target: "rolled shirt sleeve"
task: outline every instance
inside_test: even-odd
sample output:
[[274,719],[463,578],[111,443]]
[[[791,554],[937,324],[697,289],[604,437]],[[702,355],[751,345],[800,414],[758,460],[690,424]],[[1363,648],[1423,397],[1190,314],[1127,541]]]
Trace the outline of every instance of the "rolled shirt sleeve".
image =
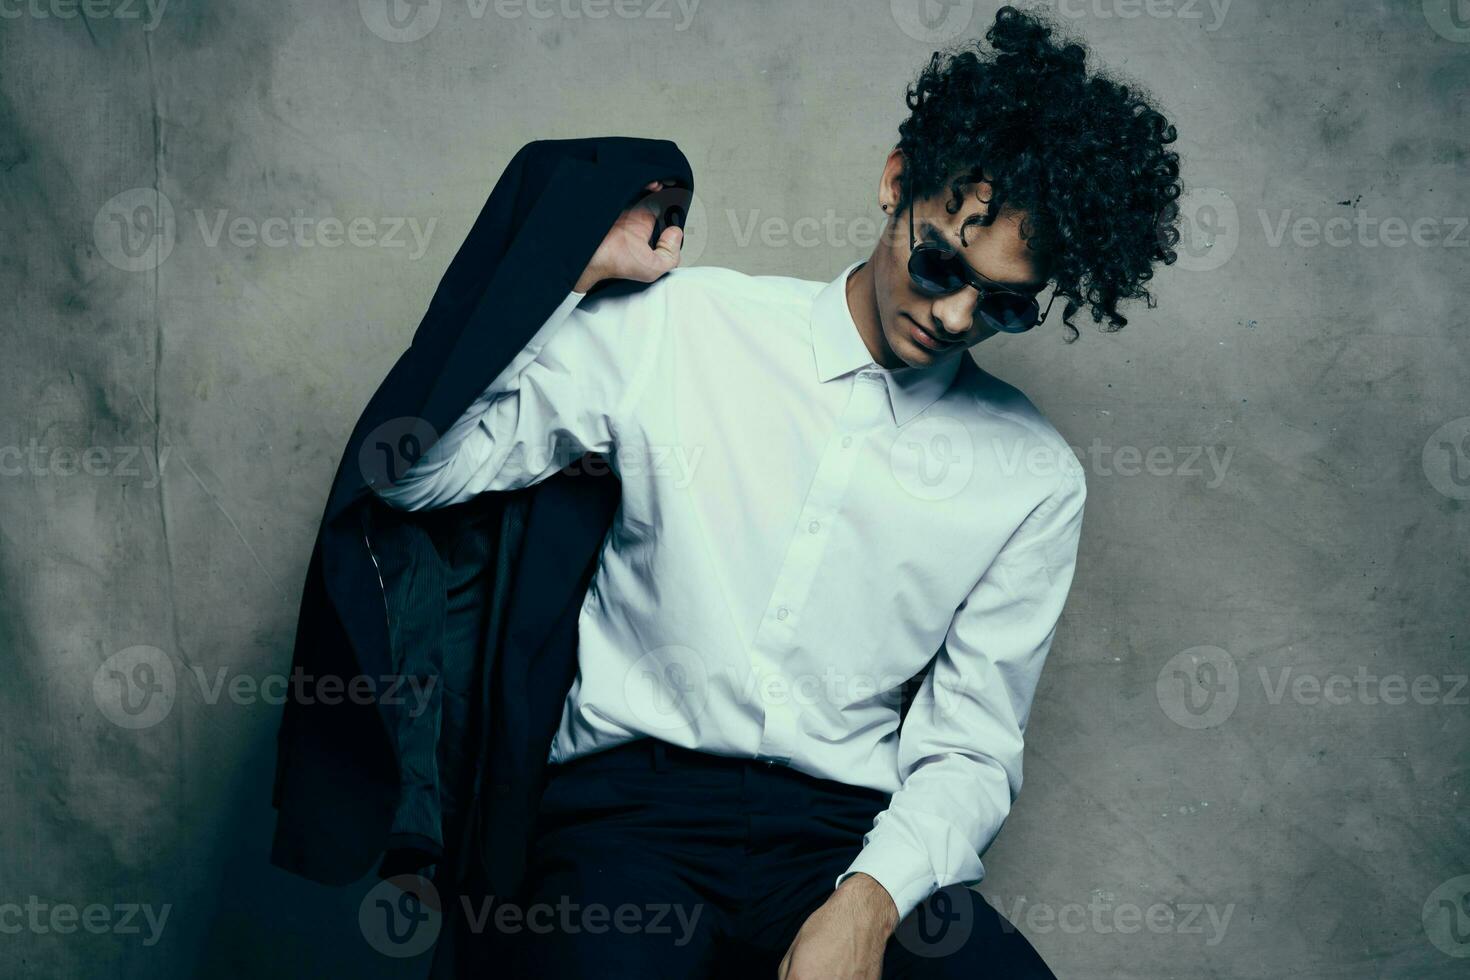
[[647,356],[663,322],[666,304],[660,282],[636,293],[582,302],[586,295],[572,290],[527,343],[440,438],[397,481],[373,489],[388,504],[408,511],[441,507],[463,502],[483,492],[520,489],[548,478],[586,452],[609,453],[613,448],[618,417],[637,396],[655,358]]
[[977,884],[985,874],[980,856],[997,836],[1021,787],[1023,736],[1035,689],[1073,579],[1086,493],[1081,468],[1065,475],[1059,488],[1033,509],[955,613],[945,639],[902,723],[898,747],[900,786],[864,838],[863,849],[835,885],[862,871],[876,879],[894,899],[901,920],[936,890],[956,883]]

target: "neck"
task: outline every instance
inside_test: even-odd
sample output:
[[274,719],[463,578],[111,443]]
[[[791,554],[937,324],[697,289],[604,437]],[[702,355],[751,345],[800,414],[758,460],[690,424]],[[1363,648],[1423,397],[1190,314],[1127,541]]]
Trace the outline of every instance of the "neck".
[[876,294],[876,284],[870,259],[850,274],[845,285],[846,302],[859,334],[874,362],[880,366],[890,370],[905,366],[888,345],[883,333]]

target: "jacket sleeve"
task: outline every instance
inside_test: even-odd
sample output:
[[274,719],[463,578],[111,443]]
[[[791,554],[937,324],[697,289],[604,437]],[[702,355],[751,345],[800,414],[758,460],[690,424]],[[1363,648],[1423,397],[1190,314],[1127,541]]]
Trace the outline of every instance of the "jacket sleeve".
[[406,510],[436,508],[464,502],[483,492],[521,489],[546,479],[588,452],[609,453],[615,449],[618,427],[643,389],[656,359],[654,349],[666,318],[666,279],[627,295],[586,298],[586,294],[571,291],[525,346],[431,448],[392,484],[376,486],[374,491],[389,505]]
[[976,884],[985,876],[980,856],[998,834],[1021,787],[1023,736],[1037,682],[1073,579],[1086,493],[1081,473],[1070,475],[1032,511],[956,612],[944,642],[901,727],[898,756],[901,785],[864,839],[863,849],[835,885],[859,871],[871,875],[889,892],[902,919],[933,892],[956,883]]

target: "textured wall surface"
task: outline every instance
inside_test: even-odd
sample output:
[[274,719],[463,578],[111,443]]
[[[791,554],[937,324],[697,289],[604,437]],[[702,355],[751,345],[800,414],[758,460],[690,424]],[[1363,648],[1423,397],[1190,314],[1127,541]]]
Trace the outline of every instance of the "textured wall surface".
[[[425,964],[381,955],[358,917],[368,887],[322,889],[267,866],[274,739],[300,584],[323,499],[351,424],[414,328],[436,282],[507,159],[528,139],[615,133],[674,138],[691,158],[700,186],[686,251],[693,262],[824,280],[870,251],[879,218],[875,184],[903,113],[902,89],[937,46],[979,34],[995,7],[970,0],[775,3],[726,0],[369,0],[332,4],[190,0],[0,0],[0,466],[0,793],[0,975],[74,977],[414,975]],[[1470,5],[1462,0],[1052,0],[1051,9],[1105,61],[1149,86],[1179,127],[1189,189],[1182,260],[1157,278],[1160,302],[1116,335],[998,337],[975,352],[988,369],[1026,390],[1080,453],[1090,488],[1081,564],[1032,716],[1025,792],[990,855],[983,891],[1067,978],[1462,978],[1470,961],[1470,614],[1470,344],[1464,307],[1470,268]]]

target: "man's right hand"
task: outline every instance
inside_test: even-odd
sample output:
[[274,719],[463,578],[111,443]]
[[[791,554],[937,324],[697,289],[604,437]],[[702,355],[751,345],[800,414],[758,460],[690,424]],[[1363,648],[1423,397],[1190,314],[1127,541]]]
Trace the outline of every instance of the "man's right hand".
[[599,282],[608,279],[626,279],[641,282],[653,282],[678,265],[683,238],[682,228],[672,224],[663,230],[653,248],[649,244],[660,217],[660,210],[671,206],[667,196],[656,193],[674,185],[667,181],[655,180],[644,186],[643,190],[649,193],[622,213],[607,234],[574,287],[575,292],[585,293]]

